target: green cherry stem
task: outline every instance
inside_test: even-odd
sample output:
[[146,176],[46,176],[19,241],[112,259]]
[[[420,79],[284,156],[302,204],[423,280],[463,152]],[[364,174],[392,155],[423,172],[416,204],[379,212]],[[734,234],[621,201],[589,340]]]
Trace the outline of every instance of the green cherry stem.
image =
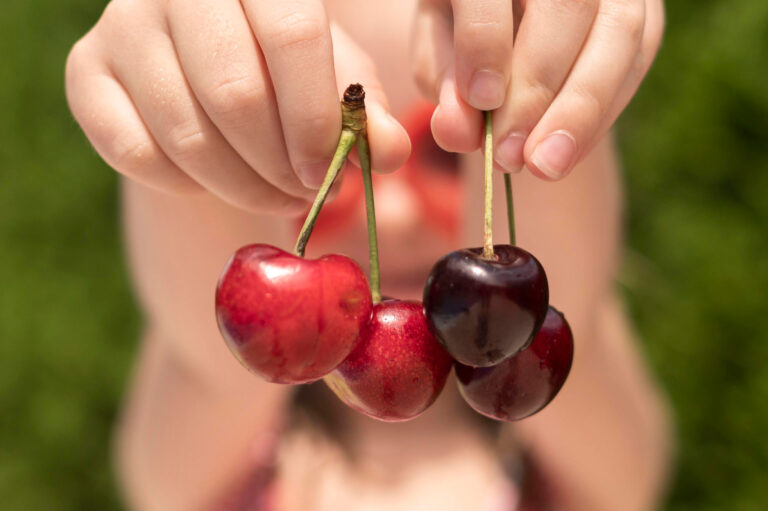
[[364,106],[364,90],[359,84],[352,84],[346,90],[341,104],[342,114],[342,129],[334,156],[311,208],[301,229],[295,247],[296,256],[304,257],[307,244],[314,228],[318,216],[331,188],[346,160],[348,155],[360,133],[364,132],[366,123],[366,116]]
[[511,175],[505,172],[504,177],[506,196],[506,202],[509,236],[509,243],[514,246],[516,243],[516,238],[514,218],[514,208],[512,188]]
[[485,149],[484,156],[484,161],[485,165],[484,172],[485,189],[484,212],[484,231],[483,258],[490,260],[494,258],[492,223],[493,180],[493,147],[492,124],[492,115],[490,111],[485,111],[485,140],[484,145]]
[[328,194],[340,170],[343,166],[349,153],[351,150],[357,137],[357,133],[344,129],[341,133],[337,148],[332,161],[305,221],[301,229],[295,248],[295,252],[299,257],[304,257],[306,246],[311,235],[318,216]]
[[380,277],[380,269],[374,199],[372,183],[370,156],[370,151],[367,137],[367,133],[364,130],[357,139],[357,148],[361,166],[365,195],[369,247],[370,275],[370,285],[372,297],[372,302],[376,304],[381,302]]

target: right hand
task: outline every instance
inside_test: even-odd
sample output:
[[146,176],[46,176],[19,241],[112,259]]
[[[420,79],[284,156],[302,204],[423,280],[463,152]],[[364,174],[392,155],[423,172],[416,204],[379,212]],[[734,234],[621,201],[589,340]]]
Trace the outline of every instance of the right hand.
[[392,171],[402,165],[410,153],[410,142],[404,129],[388,113],[387,102],[370,58],[336,26],[329,23],[321,0],[112,0],[95,27],[72,48],[66,67],[67,95],[71,110],[98,153],[115,170],[152,188],[178,193],[205,189],[229,203],[254,213],[295,214],[306,210],[327,169],[341,130],[340,93],[349,83],[360,82],[366,87],[372,164],[377,171]]

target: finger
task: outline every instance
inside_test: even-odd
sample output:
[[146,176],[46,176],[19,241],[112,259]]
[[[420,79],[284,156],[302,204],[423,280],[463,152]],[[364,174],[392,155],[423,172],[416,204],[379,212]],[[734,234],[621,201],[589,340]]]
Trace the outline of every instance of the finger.
[[243,5],[255,35],[264,54],[275,92],[284,135],[290,160],[300,179],[307,185],[317,187],[321,182],[335,149],[341,127],[341,114],[335,77],[332,47],[329,25],[321,0],[244,0]]
[[364,85],[368,135],[372,169],[378,172],[392,172],[403,166],[409,157],[411,148],[410,138],[401,124],[390,114],[388,101],[372,60],[339,26],[332,24],[331,28],[334,48],[334,53],[337,82],[340,86],[358,82]]
[[249,166],[275,187],[295,196],[312,198],[315,194],[300,181],[291,167],[284,141],[276,102],[266,65],[241,6],[237,0],[174,0],[169,2],[168,11],[170,33],[185,75],[193,92],[208,116],[227,141]]
[[412,70],[417,85],[424,96],[435,104],[439,102],[440,91],[444,77],[448,68],[454,61],[452,12],[449,3],[445,0],[422,0],[419,4],[414,19],[412,31],[411,56]]
[[639,50],[645,24],[645,3],[641,0],[604,0],[581,54],[560,92],[528,138],[524,149],[526,165],[536,174],[545,179],[557,180],[567,175],[596,135],[601,123],[624,83]]
[[452,0],[453,14],[456,81],[461,96],[468,104],[480,110],[493,110],[500,107],[505,99],[508,81],[510,59],[514,35],[514,23],[511,0]]
[[545,113],[565,81],[586,39],[596,15],[598,7],[598,0],[530,0],[527,5],[516,38],[512,62],[511,79],[507,100],[495,117],[495,132],[501,135],[495,149],[495,161],[507,171],[514,172],[519,171],[523,164],[523,148],[527,136]]
[[105,37],[120,38],[120,44],[111,44],[110,67],[125,86],[147,126],[167,156],[188,175],[216,195],[233,205],[252,212],[296,214],[306,208],[306,201],[288,195],[278,190],[253,171],[231,147],[208,118],[187,84],[169,36],[149,22],[142,22],[143,30],[134,30],[129,22],[121,25]]
[[443,149],[450,152],[467,153],[477,150],[481,145],[483,120],[482,112],[471,106],[460,97],[457,88],[453,68],[447,70],[446,75],[441,87],[439,103],[433,114],[431,121],[432,133],[437,144]]
[[640,50],[635,59],[632,67],[619,93],[615,99],[590,145],[585,148],[586,153],[590,151],[596,142],[600,140],[611,127],[630,102],[650,68],[655,58],[661,43],[664,29],[664,8],[661,0],[647,0],[646,5],[646,21]]
[[95,149],[108,165],[124,175],[154,189],[174,193],[185,193],[203,190],[199,185],[185,174],[168,159],[149,132],[124,88],[102,63],[100,55],[89,49],[87,41],[83,40],[74,47],[68,59],[66,69],[66,89],[71,111]]

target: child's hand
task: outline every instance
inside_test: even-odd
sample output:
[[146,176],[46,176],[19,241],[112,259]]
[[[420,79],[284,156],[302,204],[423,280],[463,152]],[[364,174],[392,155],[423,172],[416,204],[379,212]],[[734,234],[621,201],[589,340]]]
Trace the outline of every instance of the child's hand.
[[444,149],[460,152],[472,151],[480,145],[482,118],[478,110],[494,110],[495,158],[497,164],[508,171],[519,171],[524,164],[539,177],[555,180],[564,177],[607,131],[631,99],[649,68],[660,44],[664,24],[662,0],[528,0],[514,3],[508,0],[421,0],[414,33],[414,67],[417,80],[423,91],[439,103],[432,125],[435,138]]
[[380,171],[394,170],[404,162],[409,152],[409,140],[403,128],[387,113],[387,104],[370,59],[339,29],[329,25],[321,0],[113,0],[96,26],[72,49],[67,66],[67,95],[73,113],[99,154],[116,170],[151,187],[176,192],[204,188],[232,204],[257,213],[295,213],[306,208],[327,169],[341,130],[340,90],[357,80],[366,87],[373,166]]

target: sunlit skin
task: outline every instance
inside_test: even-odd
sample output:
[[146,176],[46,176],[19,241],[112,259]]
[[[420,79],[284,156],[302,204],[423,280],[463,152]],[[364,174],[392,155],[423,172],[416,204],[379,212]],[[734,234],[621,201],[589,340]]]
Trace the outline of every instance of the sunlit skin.
[[[475,44],[470,30],[457,31],[457,67],[441,65],[455,56],[442,2],[365,2],[353,11],[347,2],[326,1],[334,60],[318,53],[331,45],[273,45],[257,56],[242,5],[256,24],[270,18],[296,20],[276,11],[301,2],[197,0],[162,2],[120,1],[74,51],[68,66],[68,96],[74,115],[101,156],[124,175],[122,205],[129,267],[147,324],[116,438],[119,480],[131,509],[168,511],[212,508],[236,482],[246,480],[256,462],[276,461],[278,511],[429,509],[467,511],[511,492],[500,449],[459,395],[452,378],[434,405],[414,421],[388,425],[368,418],[332,399],[322,405],[339,420],[346,452],[306,423],[282,435],[293,395],[290,387],[268,383],[244,369],[221,340],[213,310],[213,291],[224,264],[238,247],[259,242],[290,250],[321,170],[303,178],[289,169],[330,156],[338,135],[338,92],[351,82],[362,81],[369,91],[369,118],[374,170],[398,172],[375,177],[383,295],[419,300],[433,263],[455,249],[482,245],[481,162],[477,155],[427,157],[421,168],[447,168],[432,161],[458,161],[452,177],[425,177],[407,164],[410,142],[429,133],[446,149],[470,153],[480,147],[481,111],[493,97],[468,104],[473,64],[498,67],[511,83],[494,122],[500,145],[509,134],[529,134],[497,149],[497,165],[515,170],[523,161],[529,169],[514,176],[518,242],[540,260],[547,273],[551,301],[568,316],[577,346],[569,381],[545,411],[501,430],[500,436],[531,452],[558,490],[556,508],[567,511],[650,511],[662,492],[669,455],[669,427],[664,402],[642,360],[613,286],[621,247],[621,199],[618,165],[607,129],[631,97],[654,56],[663,26],[660,1],[647,0],[644,19],[633,12],[631,28],[619,19],[590,23],[603,1],[584,4],[585,10],[565,17],[551,2],[525,2],[537,14],[521,29],[516,60],[498,65],[499,55],[510,55],[512,22],[479,25],[467,9],[452,17],[462,28],[485,27]],[[310,260],[329,253],[346,254],[367,270],[367,246],[363,204],[354,200],[338,211],[339,228],[320,229],[307,248]],[[230,104],[208,94],[235,74],[272,67],[265,103]],[[568,136],[551,140],[548,156],[535,149],[558,129],[576,139],[578,156],[569,161]],[[426,98],[440,105],[416,126],[403,127]],[[495,239],[506,243],[502,194],[498,193]],[[591,26],[614,31],[580,45]],[[543,84],[538,94],[524,94],[526,82]],[[544,179],[559,169],[568,177],[555,183]],[[353,185],[357,168],[349,166],[343,183]],[[573,91],[594,93],[593,101],[581,102]],[[185,76],[174,75],[179,58],[184,61]],[[577,66],[572,50],[588,50]],[[284,103],[299,94],[313,102]],[[168,42],[167,26],[172,27],[175,47]],[[614,42],[634,34],[632,45]],[[490,2],[452,2],[469,7]],[[115,88],[113,73],[126,82]],[[645,31],[630,30],[643,20]],[[247,37],[232,40],[243,27]],[[632,67],[625,81],[616,76]],[[618,12],[607,5],[600,15]]]

